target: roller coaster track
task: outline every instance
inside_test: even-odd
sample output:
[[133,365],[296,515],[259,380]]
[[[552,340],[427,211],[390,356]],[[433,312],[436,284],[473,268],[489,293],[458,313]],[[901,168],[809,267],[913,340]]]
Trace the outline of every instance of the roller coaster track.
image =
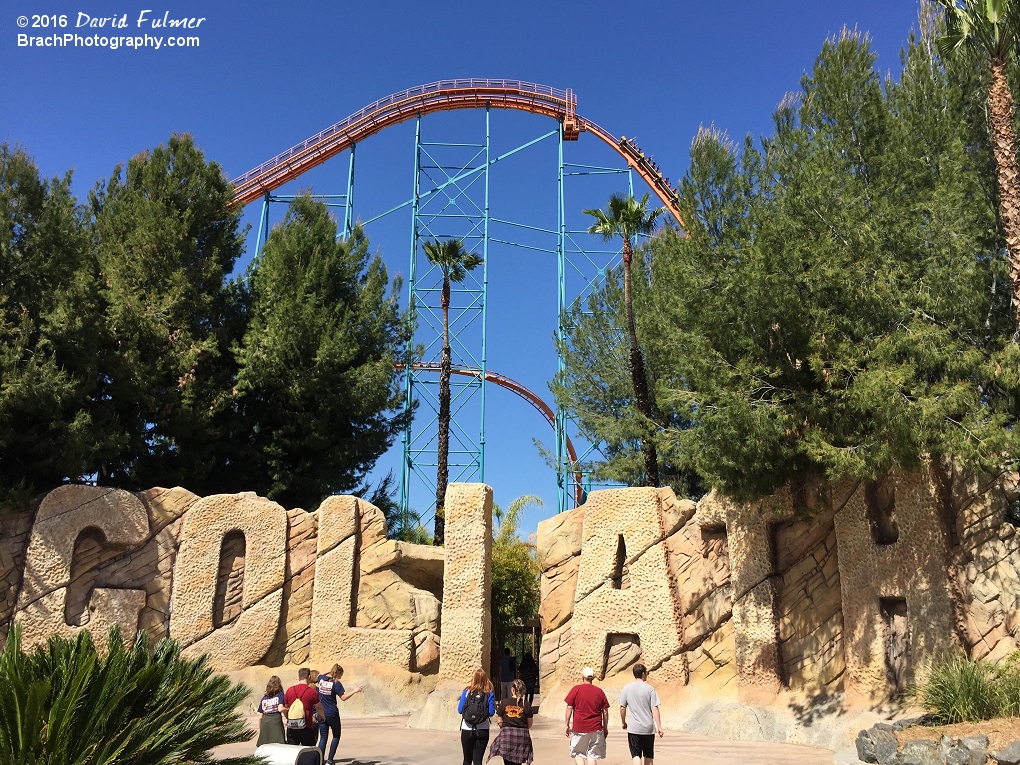
[[371,104],[235,179],[235,204],[245,205],[260,198],[359,142],[390,126],[430,112],[491,107],[519,110],[561,120],[564,140],[577,140],[580,132],[590,132],[616,151],[642,178],[682,226],[677,193],[651,160],[631,141],[616,137],[600,126],[576,113],[577,99],[573,92],[515,80],[459,79],[434,82],[390,95]]
[[[483,379],[513,392],[530,403],[535,409],[541,413],[551,427],[556,428],[556,416],[553,410],[536,394],[522,384],[504,375],[486,369]],[[453,366],[451,370],[451,374],[482,379],[482,373],[481,369],[458,366]],[[575,478],[575,498],[578,505],[583,504],[583,474],[580,470],[574,472]],[[440,373],[440,363],[413,363],[412,368],[416,371],[427,371]],[[571,465],[576,465],[578,460],[575,450],[570,438],[566,435],[566,447]],[[404,364],[396,364],[397,371],[402,371],[406,368]]]

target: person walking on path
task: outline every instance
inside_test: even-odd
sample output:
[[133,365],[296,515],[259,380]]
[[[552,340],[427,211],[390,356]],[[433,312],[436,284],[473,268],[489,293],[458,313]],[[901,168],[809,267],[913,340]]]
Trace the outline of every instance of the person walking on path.
[[502,756],[505,765],[530,765],[534,758],[533,746],[529,730],[533,721],[533,713],[530,702],[526,700],[526,687],[524,682],[519,679],[512,682],[510,697],[499,702],[495,710],[500,730],[490,749],[487,761],[494,756]]
[[256,746],[273,743],[286,744],[286,729],[283,714],[286,710],[284,693],[280,677],[273,675],[267,685],[265,693],[259,705],[258,710],[260,714],[259,733]]
[[475,671],[470,685],[463,690],[458,705],[458,713],[462,714],[461,733],[461,741],[463,753],[463,765],[481,765],[490,734],[490,719],[495,713],[495,701],[492,684],[485,670],[480,668]]
[[[340,664],[334,664],[332,668],[328,674],[319,674],[317,680],[317,691],[323,711],[323,721],[318,723],[318,747],[324,758],[325,765],[334,765],[334,759],[341,735],[341,725],[337,700],[346,701],[353,696],[363,691],[363,687],[359,686],[346,693],[341,681],[344,671]],[[330,731],[333,735],[328,756],[326,754],[326,746]]]
[[500,666],[500,698],[502,699],[510,697],[512,683],[516,677],[516,669],[517,671],[516,659],[512,654],[509,647],[503,647],[503,654],[500,658],[499,662]]
[[531,651],[525,653],[519,666],[520,679],[523,681],[526,688],[526,699],[529,704],[533,705],[539,674],[539,669]]
[[573,687],[565,698],[566,706],[565,718],[566,726],[566,735],[570,740],[570,755],[575,761],[576,765],[593,765],[597,760],[606,758],[606,738],[608,731],[608,716],[609,702],[604,692],[594,685],[594,670],[586,666],[582,671],[583,682]]
[[310,669],[301,667],[298,672],[299,683],[287,689],[285,696],[285,705],[287,709],[287,743],[293,745],[315,747],[317,735],[315,715],[321,716],[323,711]]
[[[662,738],[664,733],[661,723],[659,708],[660,701],[655,690],[647,681],[647,668],[639,662],[633,666],[634,681],[624,686],[619,695],[620,712],[622,728],[628,731],[628,743],[634,765],[653,765],[655,734]],[[628,712],[630,719],[628,728]]]

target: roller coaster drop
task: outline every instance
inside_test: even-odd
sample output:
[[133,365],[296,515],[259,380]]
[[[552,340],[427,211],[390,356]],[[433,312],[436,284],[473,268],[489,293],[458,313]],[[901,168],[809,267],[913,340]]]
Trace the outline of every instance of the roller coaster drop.
[[[408,304],[415,321],[413,341],[426,348],[422,361],[403,369],[405,377],[405,406],[427,402],[433,414],[438,413],[438,397],[433,390],[441,345],[440,273],[419,260],[420,240],[427,238],[459,238],[484,258],[480,280],[473,274],[453,292],[461,304],[450,308],[451,340],[456,374],[467,379],[454,388],[449,465],[451,480],[484,480],[484,442],[485,380],[518,393],[539,410],[555,429],[559,512],[583,501],[588,487],[580,466],[598,446],[590,445],[577,456],[568,432],[573,425],[563,409],[554,413],[539,397],[517,382],[486,369],[486,300],[490,242],[556,254],[558,269],[558,336],[564,336],[566,311],[600,285],[620,251],[595,251],[579,247],[567,227],[563,185],[566,177],[627,173],[631,193],[635,171],[680,223],[676,191],[631,139],[619,138],[577,113],[574,92],[513,80],[466,79],[438,81],[383,98],[235,179],[235,202],[244,205],[262,198],[263,202],[255,251],[269,236],[269,204],[294,199],[272,193],[283,185],[346,150],[350,152],[346,194],[323,197],[331,206],[344,207],[343,236],[349,236],[353,228],[354,175],[356,144],[388,127],[411,119],[416,120],[413,198],[362,223],[366,225],[408,206],[412,214]],[[558,139],[558,223],[555,231],[503,220],[490,216],[489,171],[494,164],[552,137]],[[498,156],[490,155],[489,109],[513,109],[557,119],[558,128]],[[435,453],[437,416],[415,433],[410,424],[403,435],[400,507],[405,513],[410,510],[412,477],[434,489],[435,463],[427,458]],[[478,144],[422,142],[422,115],[460,109],[485,109],[485,142]],[[564,163],[563,142],[576,141],[584,131],[595,135],[625,159],[628,169]],[[492,236],[493,224],[557,236],[555,249],[519,243]],[[479,400],[480,426],[476,440],[457,422],[457,415],[475,395]],[[467,348],[467,327],[479,323],[480,348]],[[582,280],[581,288],[567,300],[568,273]],[[434,512],[434,492],[427,512]],[[595,263],[599,255],[610,262]]]

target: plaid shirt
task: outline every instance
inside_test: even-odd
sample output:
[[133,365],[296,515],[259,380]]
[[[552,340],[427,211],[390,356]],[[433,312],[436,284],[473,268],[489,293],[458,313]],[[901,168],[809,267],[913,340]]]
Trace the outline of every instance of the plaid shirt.
[[533,746],[528,728],[519,728],[504,726],[491,745],[487,760],[495,756],[501,756],[506,760],[524,765],[530,765],[533,761]]

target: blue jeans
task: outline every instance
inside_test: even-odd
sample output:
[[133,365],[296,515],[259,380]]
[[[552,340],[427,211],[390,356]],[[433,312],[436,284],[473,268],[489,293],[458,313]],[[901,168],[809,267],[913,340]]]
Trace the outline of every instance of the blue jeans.
[[[319,733],[318,746],[319,750],[323,754],[325,762],[332,763],[335,756],[341,734],[341,725],[340,718],[327,715],[324,722],[318,723],[318,729]],[[334,734],[330,744],[328,757],[326,755],[326,745],[330,730]]]

